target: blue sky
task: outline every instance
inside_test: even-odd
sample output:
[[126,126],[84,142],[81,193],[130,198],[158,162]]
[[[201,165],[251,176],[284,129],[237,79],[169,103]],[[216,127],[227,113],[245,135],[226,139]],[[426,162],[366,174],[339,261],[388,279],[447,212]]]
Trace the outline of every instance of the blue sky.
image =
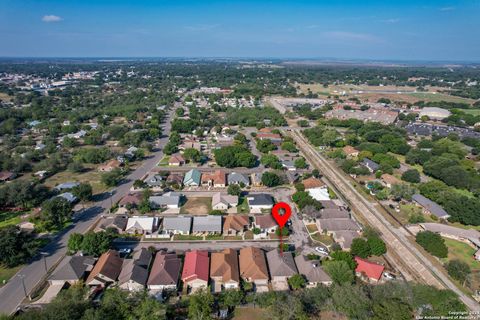
[[480,1],[388,1],[281,1],[208,1],[176,1],[76,0],[0,0],[0,56],[49,57],[263,57],[365,59],[410,60],[463,60],[480,61]]

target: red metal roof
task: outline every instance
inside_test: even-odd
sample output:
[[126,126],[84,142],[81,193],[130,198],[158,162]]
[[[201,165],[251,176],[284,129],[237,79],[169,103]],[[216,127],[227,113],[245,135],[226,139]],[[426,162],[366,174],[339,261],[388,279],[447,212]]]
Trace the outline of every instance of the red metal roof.
[[185,282],[191,281],[196,279],[200,279],[208,282],[209,276],[209,257],[207,251],[201,251],[196,250],[185,253],[185,257],[184,266],[182,274],[182,280]]
[[355,270],[356,272],[365,274],[368,277],[372,279],[378,280],[381,278],[384,268],[384,266],[377,264],[361,258],[359,257],[355,257],[355,261],[357,262],[357,266]]

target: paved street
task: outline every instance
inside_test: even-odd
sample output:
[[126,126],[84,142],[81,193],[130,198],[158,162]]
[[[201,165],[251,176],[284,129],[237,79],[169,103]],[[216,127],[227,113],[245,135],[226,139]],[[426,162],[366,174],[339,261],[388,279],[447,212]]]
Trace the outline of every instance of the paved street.
[[229,248],[236,249],[252,246],[267,249],[272,249],[278,247],[279,240],[246,241],[226,241],[218,240],[216,241],[191,241],[173,242],[169,241],[161,242],[152,242],[130,243],[126,242],[122,243],[117,243],[114,245],[118,248],[131,248],[137,250],[143,248],[155,247],[157,250],[161,249],[165,249],[169,251],[175,251],[178,253],[184,252],[188,250],[199,250],[218,251]]
[[112,190],[114,195],[111,197],[107,195],[93,205],[82,213],[76,214],[73,225],[60,233],[42,250],[45,254],[44,258],[40,255],[34,258],[31,263],[20,270],[5,286],[0,289],[0,313],[5,313],[9,314],[15,311],[25,297],[21,279],[18,275],[23,275],[26,289],[28,293],[37,285],[41,282],[46,273],[45,264],[48,269],[54,266],[63,258],[66,253],[66,246],[70,234],[75,233],[85,233],[100,216],[102,212],[109,209],[112,203],[119,201],[130,189],[136,179],[140,179],[152,169],[164,156],[161,148],[168,142],[171,126],[170,121],[174,111],[171,111],[164,125],[164,134],[162,138],[158,140],[157,146],[157,150],[137,168],[126,177],[124,182]]
[[419,279],[427,284],[441,288],[447,288],[455,292],[471,311],[476,311],[480,310],[480,306],[471,298],[458,289],[452,281],[426,258],[421,252],[411,245],[403,232],[391,225],[372,203],[368,201],[354,188],[350,182],[339,169],[331,164],[314,148],[310,144],[298,131],[289,131],[290,135],[293,137],[304,154],[325,176],[343,195],[349,201],[350,205],[356,214],[361,215],[368,223],[379,231],[390,250],[396,252],[395,263],[407,269],[413,277]]

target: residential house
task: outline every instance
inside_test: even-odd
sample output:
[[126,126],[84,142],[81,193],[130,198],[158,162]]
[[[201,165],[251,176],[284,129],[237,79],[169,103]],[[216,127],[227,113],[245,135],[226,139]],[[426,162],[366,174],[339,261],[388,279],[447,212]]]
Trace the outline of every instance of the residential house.
[[260,233],[258,234],[254,234],[254,238],[257,239],[267,238],[269,233],[273,233],[277,230],[278,226],[277,222],[274,220],[271,214],[267,214],[265,215],[256,215],[254,218],[254,228],[256,228],[260,229]]
[[227,215],[226,217],[225,215],[225,220],[223,226],[223,234],[225,235],[234,236],[239,235],[243,235],[244,232],[247,231],[250,225],[250,221],[248,216],[244,215]]
[[423,208],[423,212],[426,214],[430,214],[436,216],[437,218],[444,219],[448,219],[450,216],[441,206],[420,194],[414,194],[412,197],[413,202],[414,202]]
[[360,235],[357,231],[345,230],[340,230],[332,233],[333,238],[335,242],[339,244],[343,250],[350,250],[353,239],[360,237]]
[[180,206],[181,199],[182,195],[180,193],[174,192],[169,192],[159,196],[151,196],[149,197],[149,201],[154,208],[161,208],[178,209]]
[[238,196],[235,196],[226,194],[222,194],[220,192],[213,194],[212,201],[212,209],[215,210],[227,210],[228,208],[235,207],[238,205]]
[[164,217],[163,220],[163,227],[162,227],[164,232],[172,234],[177,234],[186,235],[190,234],[191,227],[192,221],[192,217],[188,216],[178,216],[174,217]]
[[307,190],[320,188],[324,188],[326,185],[323,181],[313,176],[303,180],[302,183],[304,186],[306,191]]
[[181,265],[181,260],[176,254],[172,253],[168,253],[164,251],[159,251],[156,255],[148,280],[147,284],[149,290],[153,291],[176,290],[178,283],[180,275]]
[[343,151],[345,154],[347,158],[353,158],[358,157],[360,151],[351,146],[347,145],[348,146],[343,147]]
[[222,216],[214,215],[209,215],[207,216],[197,216],[193,217],[193,221],[192,232],[194,234],[222,234]]
[[157,229],[158,223],[158,217],[136,216],[132,217],[128,218],[127,227],[126,225],[125,231],[126,233],[135,234],[150,234]]
[[117,251],[113,250],[109,250],[102,254],[95,265],[93,269],[90,273],[85,283],[90,286],[100,286],[104,287],[108,285],[116,282],[122,268],[123,260],[119,255]]
[[168,164],[171,166],[181,166],[185,164],[185,160],[183,156],[181,154],[177,153],[176,154],[172,154],[169,160]]
[[342,248],[346,250],[350,249],[351,244],[354,238],[358,237],[361,229],[352,219],[348,218],[322,218],[316,220],[317,227],[320,232],[325,232],[330,235],[332,235],[336,242],[339,243]]
[[150,265],[150,263],[152,259],[152,253],[146,248],[142,248],[139,250],[137,250],[133,252],[132,258],[135,262],[138,265],[146,269],[148,269]]
[[249,194],[247,197],[248,204],[249,206],[250,212],[255,213],[259,213],[263,210],[268,210],[272,208],[274,204],[274,200],[272,196],[267,194]]
[[243,175],[245,174],[234,172],[232,172],[228,174],[228,179],[227,177],[228,183],[228,185],[232,185],[234,184],[244,186],[248,186],[250,185],[250,181],[248,177],[249,176]]
[[144,181],[148,186],[152,188],[161,187],[165,181],[164,177],[158,174],[154,174],[149,177],[147,177]]
[[65,182],[60,184],[53,188],[57,191],[60,191],[72,189],[81,184],[78,182]]
[[105,217],[101,219],[101,220],[94,230],[94,232],[106,231],[108,229],[112,229],[116,231],[118,234],[122,233],[125,229],[127,225],[128,219],[128,217],[124,216],[116,216],[114,217]]
[[367,158],[365,158],[361,163],[372,173],[376,172],[379,168],[381,166],[375,162]]
[[259,187],[263,185],[262,180],[263,173],[259,172],[257,173],[252,173],[251,178],[251,180],[252,186],[257,187]]
[[382,184],[386,187],[390,189],[393,185],[402,183],[401,181],[392,175],[388,174],[382,174],[381,179]]
[[113,171],[113,170],[121,167],[122,163],[116,159],[112,159],[105,164],[100,166],[98,169],[99,171],[104,172],[109,172]]
[[123,262],[122,269],[119,275],[118,282],[118,286],[122,289],[130,291],[137,292],[144,290],[147,281],[148,275],[148,269],[136,264],[134,259],[125,259]]
[[250,283],[253,283],[254,287],[254,291],[259,292],[268,292],[269,276],[264,252],[262,249],[255,247],[247,247],[240,249],[239,254],[239,259],[240,275],[243,280]]
[[138,152],[138,148],[134,146],[132,146],[128,148],[124,154],[124,156],[128,158],[129,159],[131,159],[135,157],[136,155],[137,150]]
[[282,168],[283,168],[289,171],[295,171],[296,169],[294,162],[295,161],[289,160],[282,160],[281,162]]
[[95,263],[95,258],[88,256],[66,256],[60,263],[53,273],[48,279],[50,285],[61,285],[67,283],[71,285],[75,284],[85,279],[86,275],[92,270]]
[[201,177],[201,185],[204,186],[219,188],[227,186],[226,185],[226,175],[224,171],[220,170],[216,170],[215,172],[211,173],[203,173]]
[[266,256],[268,263],[271,279],[272,286],[273,290],[278,291],[283,291],[289,289],[288,278],[298,273],[294,260],[293,256],[291,252],[285,252],[281,253],[279,249],[275,249],[267,252]]
[[141,192],[138,192],[134,193],[130,193],[123,197],[119,202],[119,207],[123,207],[122,208],[129,206],[136,207],[141,204],[141,203],[143,200],[143,195]]
[[322,268],[319,260],[310,260],[305,256],[300,254],[295,257],[295,262],[297,267],[300,274],[304,275],[307,281],[307,288],[315,287],[319,284],[328,286],[332,284],[332,280],[330,277]]
[[355,256],[355,260],[357,264],[355,271],[356,275],[364,280],[368,282],[375,283],[379,282],[382,276],[384,270],[384,266]]
[[192,293],[202,288],[207,288],[208,284],[209,276],[209,258],[208,251],[201,251],[195,250],[193,251],[186,252],[184,261],[184,265],[182,275],[182,279],[184,286],[188,288]]
[[350,215],[348,211],[340,207],[338,207],[334,209],[330,209],[324,208],[320,210],[320,218],[323,219],[343,219],[350,218]]
[[167,180],[166,179],[167,184],[172,185],[177,185],[180,187],[182,186],[184,177],[180,174],[176,173],[170,173],[170,175],[168,175]]
[[184,178],[183,180],[183,184],[186,186],[200,186],[201,182],[201,175],[202,175],[200,171],[196,169],[192,169],[186,173]]
[[9,181],[15,179],[16,175],[16,173],[8,171],[1,171],[0,174],[0,181],[3,182]]
[[282,139],[280,135],[279,134],[269,133],[258,133],[256,137],[257,139],[262,140],[270,140],[274,145],[279,146],[281,145],[282,141]]
[[70,203],[74,203],[78,201],[78,199],[73,193],[69,192],[65,192],[60,194],[56,197],[58,197],[62,198],[66,200]]
[[238,260],[237,251],[232,249],[226,249],[221,252],[215,252],[211,254],[210,277],[212,281],[212,287],[215,292],[221,292],[222,290],[237,289],[239,288],[240,281],[239,272],[239,265]]

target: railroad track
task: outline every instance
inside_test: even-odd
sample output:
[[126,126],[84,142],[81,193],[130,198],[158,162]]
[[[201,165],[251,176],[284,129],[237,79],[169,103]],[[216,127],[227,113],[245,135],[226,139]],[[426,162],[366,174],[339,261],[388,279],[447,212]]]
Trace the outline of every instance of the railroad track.
[[478,303],[458,289],[454,283],[425,257],[418,249],[414,247],[406,237],[400,230],[396,230],[375,207],[360,194],[351,184],[344,175],[340,173],[314,149],[302,134],[297,130],[283,131],[289,135],[296,141],[299,148],[315,167],[321,171],[324,175],[348,201],[354,211],[364,219],[362,219],[378,230],[389,249],[393,253],[392,257],[395,263],[401,265],[409,274],[412,278],[429,285],[442,289],[448,288],[456,293],[467,307],[474,311],[479,311],[480,307]]

